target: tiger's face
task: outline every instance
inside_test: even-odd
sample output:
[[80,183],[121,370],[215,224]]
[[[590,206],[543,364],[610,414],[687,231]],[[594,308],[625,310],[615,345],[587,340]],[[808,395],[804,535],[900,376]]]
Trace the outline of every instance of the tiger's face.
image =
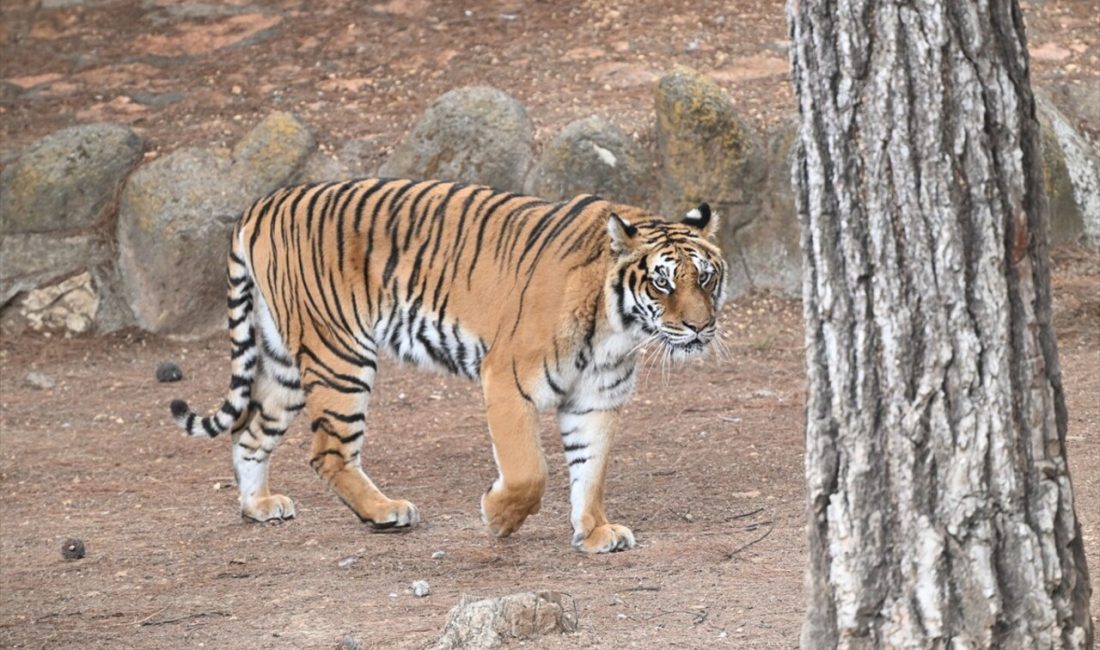
[[713,219],[708,205],[704,203],[692,210],[677,224],[657,219],[646,219],[632,222],[612,212],[608,224],[612,248],[617,261],[609,279],[612,311],[624,329],[637,331],[643,336],[663,343],[674,358],[684,358],[700,354],[716,336],[716,317],[725,297],[726,265],[720,251],[712,240],[717,228],[717,220]]

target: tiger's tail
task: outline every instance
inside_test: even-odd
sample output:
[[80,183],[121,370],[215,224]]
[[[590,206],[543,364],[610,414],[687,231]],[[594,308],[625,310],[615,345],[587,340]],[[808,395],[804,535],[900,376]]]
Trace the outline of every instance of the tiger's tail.
[[184,400],[172,400],[170,407],[175,421],[188,435],[214,437],[228,430],[249,413],[252,386],[256,375],[258,354],[253,317],[253,278],[242,251],[231,250],[228,257],[227,268],[228,289],[227,294],[228,322],[232,345],[231,360],[231,377],[228,393],[218,411],[207,417],[201,417],[192,410]]

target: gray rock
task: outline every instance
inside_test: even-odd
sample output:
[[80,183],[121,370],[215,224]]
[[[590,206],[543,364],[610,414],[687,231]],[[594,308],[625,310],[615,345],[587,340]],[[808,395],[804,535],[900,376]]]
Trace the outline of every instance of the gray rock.
[[80,229],[96,224],[108,217],[119,186],[131,168],[140,160],[142,153],[142,140],[126,126],[101,123],[72,127],[52,134],[35,142],[12,164],[0,174],[0,232],[8,234]]
[[738,117],[729,99],[717,84],[690,68],[678,65],[673,72],[661,78],[656,88],[657,139],[661,173],[661,210],[667,216],[679,216],[704,201],[709,203],[722,220],[722,229],[731,233],[742,227],[755,216],[751,209],[756,194],[761,192],[765,171],[764,155],[757,134]]
[[316,141],[307,126],[290,113],[274,112],[269,115],[241,139],[233,149],[231,174],[239,185],[239,191],[254,200],[288,183],[304,164],[316,147]]
[[379,145],[375,138],[364,138],[347,142],[335,153],[318,150],[311,154],[302,167],[294,177],[293,183],[305,183],[348,180],[375,176],[378,165],[374,162],[378,156]]
[[653,184],[648,162],[642,149],[631,138],[615,125],[600,117],[590,117],[570,123],[545,147],[527,180],[526,192],[551,200],[564,200],[583,193],[592,193],[613,201],[646,207],[652,202]]
[[0,238],[0,305],[5,305],[19,294],[35,289],[43,285],[78,273],[91,265],[108,262],[112,255],[109,245],[94,235],[78,235],[51,237],[47,235],[27,234],[13,234]]
[[129,180],[122,196],[117,229],[118,260],[126,295],[138,325],[152,332],[194,335],[210,332],[222,324],[225,313],[225,263],[232,228],[243,209],[256,197],[242,191],[239,179],[231,172],[231,160],[205,150],[191,148],[179,150],[142,167]]
[[795,198],[790,181],[791,158],[797,135],[797,125],[791,121],[781,125],[766,136],[766,175],[761,185],[762,191],[753,192],[751,205],[752,219],[738,228],[728,228],[724,223],[719,235],[720,243],[729,263],[730,277],[729,289],[731,298],[752,291],[766,290],[788,297],[801,297],[801,271],[800,226],[796,210]]
[[84,272],[53,285],[38,288],[28,293],[19,306],[19,314],[31,328],[37,331],[47,330],[68,332],[74,334],[83,334],[92,330],[98,308],[98,300],[90,272]]
[[55,387],[55,381],[50,377],[42,372],[32,371],[26,374],[23,381],[30,387],[40,390],[49,390]]
[[[133,317],[120,289],[120,281],[114,265],[115,254],[112,246],[95,234],[52,236],[44,234],[12,234],[0,238],[0,302],[5,332],[14,333],[29,327],[37,329],[54,328],[60,324],[67,329],[87,326],[82,314],[94,319],[90,330],[100,333],[111,332],[133,324]],[[70,286],[72,279],[83,274],[89,277],[78,281],[80,287]],[[94,296],[88,299],[84,290],[93,292]],[[76,314],[72,320],[68,314]]]
[[420,598],[425,597],[431,594],[431,588],[428,582],[424,580],[417,580],[412,583],[411,590],[414,596]]
[[534,155],[533,127],[525,109],[518,101],[500,90],[484,86],[459,88],[446,93],[434,101],[409,134],[382,166],[379,173],[383,176],[453,180],[484,184],[504,190],[520,192]]
[[181,381],[183,377],[182,371],[176,363],[172,362],[161,362],[157,367],[155,373],[156,380],[161,383],[169,383]]
[[501,597],[481,599],[465,596],[451,611],[441,636],[434,646],[433,650],[453,650],[458,648],[484,650],[495,649],[515,640],[530,639],[545,635],[576,632],[577,628],[577,610],[573,598],[567,594],[555,592],[519,593]]
[[362,645],[355,639],[351,637],[344,637],[336,646],[336,650],[362,650]]
[[1066,118],[1043,93],[1035,92],[1037,115],[1040,123],[1041,144],[1043,152],[1043,171],[1050,211],[1050,242],[1085,244],[1094,248],[1100,248],[1100,157]]
[[61,548],[62,556],[65,560],[76,560],[83,559],[86,554],[85,546],[82,540],[78,538],[66,539]]
[[1100,151],[1100,80],[1094,80],[1083,83],[1067,82],[1046,87],[1045,90],[1050,93],[1050,98],[1063,114],[1070,118],[1081,135],[1086,136],[1095,151]]

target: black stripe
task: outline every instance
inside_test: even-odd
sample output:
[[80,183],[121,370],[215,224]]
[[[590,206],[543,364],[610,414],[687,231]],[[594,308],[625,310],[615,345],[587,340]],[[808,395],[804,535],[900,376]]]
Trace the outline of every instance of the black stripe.
[[334,419],[346,423],[352,424],[365,421],[365,414],[361,413],[353,414],[350,415],[341,413],[328,409],[323,409],[323,412]]
[[243,305],[251,302],[251,294],[245,294],[235,298],[231,298],[231,297],[227,299],[227,305],[228,309],[234,309]]
[[544,374],[546,379],[549,386],[553,392],[560,396],[565,394],[565,391],[557,384],[556,384],[551,376],[548,366],[545,359],[543,363],[544,367]]
[[[549,244],[557,239],[560,234],[592,203],[601,200],[598,196],[589,195],[580,201],[570,209],[544,238],[532,262],[532,267],[535,266]],[[524,251],[517,266],[522,263],[527,251]],[[597,251],[602,254],[602,250],[597,247]]]
[[530,403],[534,403],[532,398],[523,388],[519,380],[516,362],[513,360],[512,366],[515,385],[521,397]]
[[512,193],[506,193],[501,195],[501,199],[486,210],[486,212],[482,215],[474,248],[474,257],[467,271],[467,282],[469,287],[472,282],[472,276],[478,262],[482,248],[482,243],[487,225],[496,210],[513,198],[519,196]]
[[278,375],[273,375],[277,382],[282,386],[289,389],[296,390],[301,389],[301,384],[300,379],[285,379]]

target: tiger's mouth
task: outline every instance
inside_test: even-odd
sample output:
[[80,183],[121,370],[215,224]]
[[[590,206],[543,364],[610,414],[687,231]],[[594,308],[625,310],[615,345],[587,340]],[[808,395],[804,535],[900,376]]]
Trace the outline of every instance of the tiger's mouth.
[[672,334],[665,331],[661,331],[661,339],[666,348],[676,356],[686,358],[701,355],[707,348],[714,336],[714,332],[705,330],[701,332],[686,334],[680,333]]

